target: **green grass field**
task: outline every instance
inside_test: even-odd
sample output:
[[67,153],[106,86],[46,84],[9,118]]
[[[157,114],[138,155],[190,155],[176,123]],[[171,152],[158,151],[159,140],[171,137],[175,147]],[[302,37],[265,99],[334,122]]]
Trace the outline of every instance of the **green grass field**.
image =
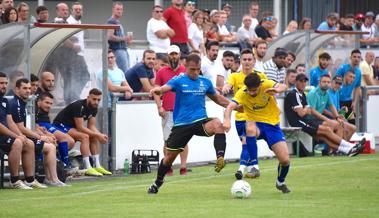
[[176,169],[175,176],[166,178],[166,182],[157,195],[149,195],[145,192],[153,180],[155,173],[117,178],[100,179],[93,181],[71,182],[72,187],[25,191],[5,189],[0,191],[0,217],[92,217],[140,217],[170,218],[193,217],[197,218],[230,217],[253,217],[280,218],[289,217],[293,218],[316,217],[351,217],[355,218],[372,217],[379,217],[379,155],[361,155],[353,158],[343,157],[335,157],[297,158],[292,159],[290,172],[287,178],[287,184],[292,189],[292,193],[285,195],[275,189],[276,170],[277,160],[266,160],[260,161],[261,177],[255,180],[246,180],[251,184],[253,192],[249,199],[232,199],[230,193],[231,184],[235,181],[234,172],[238,164],[228,164],[220,174],[213,173],[213,166],[196,167],[186,176],[179,176]]

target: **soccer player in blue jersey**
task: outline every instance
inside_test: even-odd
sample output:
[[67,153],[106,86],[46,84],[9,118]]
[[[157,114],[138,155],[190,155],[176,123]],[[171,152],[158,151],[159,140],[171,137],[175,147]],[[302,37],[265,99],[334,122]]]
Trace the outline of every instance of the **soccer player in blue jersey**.
[[220,120],[216,118],[208,118],[205,106],[205,97],[207,96],[216,103],[224,107],[229,104],[229,100],[216,92],[211,81],[200,75],[201,60],[198,55],[192,54],[187,57],[186,62],[187,73],[178,75],[172,79],[164,86],[153,88],[150,92],[151,95],[160,95],[165,92],[172,91],[176,93],[175,103],[173,115],[174,125],[167,141],[167,151],[158,168],[157,177],[155,181],[148,190],[149,195],[158,193],[158,189],[162,186],[166,172],[170,169],[173,162],[177,156],[184,148],[191,138],[195,135],[209,137],[215,135],[214,140],[214,146],[216,151],[217,159],[215,170],[218,173],[225,166],[224,157],[226,146],[225,132],[222,124]]

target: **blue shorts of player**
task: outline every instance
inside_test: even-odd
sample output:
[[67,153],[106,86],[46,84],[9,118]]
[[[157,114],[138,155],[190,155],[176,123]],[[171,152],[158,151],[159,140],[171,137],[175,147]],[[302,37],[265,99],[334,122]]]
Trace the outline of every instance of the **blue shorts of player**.
[[40,122],[36,124],[38,124],[38,125],[45,128],[51,133],[53,133],[58,130],[55,125],[47,122]]
[[235,121],[235,124],[238,135],[240,138],[241,139],[246,136],[246,121]]
[[256,126],[259,128],[260,134],[258,138],[258,140],[261,139],[265,140],[267,143],[270,149],[272,149],[271,146],[281,141],[286,141],[285,137],[281,129],[280,128],[279,124],[275,125],[267,124],[269,123],[256,122]]
[[61,123],[57,124],[55,123],[53,124],[52,124],[56,129],[62,132],[67,134],[73,126],[68,125]]

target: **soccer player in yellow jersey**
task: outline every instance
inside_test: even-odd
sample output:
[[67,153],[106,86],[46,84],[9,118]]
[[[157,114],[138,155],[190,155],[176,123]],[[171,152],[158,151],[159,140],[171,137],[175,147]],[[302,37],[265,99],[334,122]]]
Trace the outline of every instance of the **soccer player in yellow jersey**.
[[[235,123],[236,129],[242,143],[242,149],[240,157],[240,164],[239,168],[235,174],[236,179],[238,180],[242,179],[244,172],[247,166],[247,172],[246,177],[253,178],[259,177],[260,173],[258,163],[258,152],[256,143],[248,145],[251,147],[246,144],[246,120],[244,114],[240,112],[237,112],[235,118]],[[253,69],[255,63],[255,59],[253,53],[250,49],[244,49],[241,53],[240,61],[242,66],[242,70],[240,72],[231,74],[228,79],[227,84],[224,85],[223,89],[223,93],[228,94],[232,88],[235,94],[238,90],[245,86],[244,83],[245,76],[252,73],[254,74],[258,74],[261,79],[268,79],[264,73],[258,72]]]
[[277,157],[279,162],[278,171],[278,175],[276,183],[276,188],[284,193],[289,193],[290,189],[285,185],[285,179],[289,169],[290,163],[287,145],[284,135],[279,126],[280,120],[280,110],[273,95],[284,92],[286,89],[286,85],[275,82],[271,80],[261,79],[258,74],[248,74],[245,79],[244,82],[246,86],[238,91],[230,104],[228,106],[225,112],[224,124],[223,124],[226,131],[230,131],[230,123],[231,111],[241,105],[243,106],[244,112],[246,119],[246,142],[248,146],[251,144],[256,144],[257,139],[264,139],[267,143],[270,149],[274,152]]

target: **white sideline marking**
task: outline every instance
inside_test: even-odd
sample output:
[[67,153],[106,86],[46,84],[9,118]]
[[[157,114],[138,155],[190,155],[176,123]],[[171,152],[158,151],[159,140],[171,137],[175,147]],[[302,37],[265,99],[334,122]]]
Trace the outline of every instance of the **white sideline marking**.
[[[128,184],[122,183],[111,183],[112,187],[94,190],[81,192],[71,193],[64,195],[43,197],[45,196],[37,197],[27,198],[27,196],[23,196],[23,198],[9,199],[0,200],[0,202],[7,202],[11,201],[14,202],[19,201],[42,200],[49,199],[66,198],[66,197],[70,198],[74,196],[84,196],[101,192],[109,191],[126,190],[134,188],[146,187],[146,191],[153,179],[145,180],[139,180],[134,182],[126,183]],[[338,161],[331,162],[325,163],[313,164],[309,164],[291,167],[291,170],[302,168],[309,168],[321,166],[326,166],[342,164],[359,162],[366,161],[378,160],[379,158],[370,158],[350,160]],[[217,177],[221,177],[230,176],[229,172],[230,173],[235,171],[221,171],[225,174],[220,174],[203,177],[198,177],[199,175],[206,174],[210,174],[207,172],[196,174],[196,178],[188,178],[178,179],[171,181],[166,181],[165,184],[178,183],[190,181],[195,181],[212,179]],[[277,171],[276,167],[272,168],[271,167],[266,169],[259,169],[263,172],[272,171]],[[141,184],[141,182],[150,182],[146,184]],[[131,185],[131,183],[138,183],[138,185]],[[122,186],[113,187],[118,184]],[[97,187],[100,185],[95,185],[91,187]],[[88,187],[82,187],[87,189]],[[70,188],[68,187],[63,189]],[[148,193],[143,193],[146,194]]]

